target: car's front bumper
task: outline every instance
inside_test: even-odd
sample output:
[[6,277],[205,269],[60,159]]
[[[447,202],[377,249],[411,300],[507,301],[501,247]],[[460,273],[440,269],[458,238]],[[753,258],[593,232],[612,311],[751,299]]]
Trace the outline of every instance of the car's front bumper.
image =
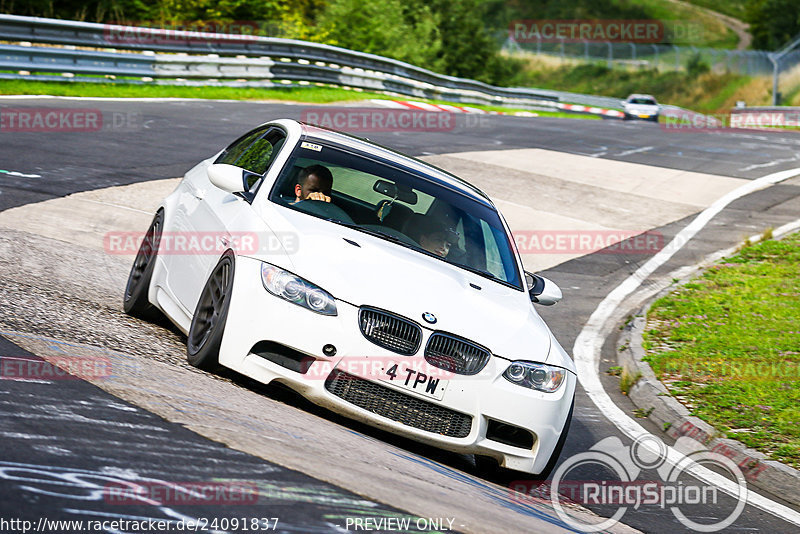
[[[423,338],[416,356],[404,356],[377,346],[362,335],[359,326],[359,307],[337,300],[338,316],[322,316],[269,294],[260,284],[260,260],[238,257],[233,292],[220,354],[220,363],[261,382],[280,381],[314,402],[344,415],[413,439],[456,452],[494,456],[504,467],[537,474],[544,469],[555,447],[570,409],[576,386],[576,376],[569,371],[562,386],[555,393],[544,393],[513,384],[501,376],[511,362],[493,355],[481,372],[473,376],[458,375],[429,365],[421,354],[432,331],[423,327]],[[289,353],[306,359],[293,370],[267,357],[252,352],[259,342],[274,342]],[[418,373],[424,374],[430,386],[437,379],[436,387],[425,393],[424,383],[417,391],[404,386],[405,382],[412,384],[420,377]],[[505,431],[523,429],[531,434],[530,442],[506,439]],[[335,347],[336,355],[326,357],[322,348],[327,345]],[[395,364],[398,378],[390,381],[387,372]],[[333,380],[334,369],[339,379]]]
[[627,109],[624,113],[626,119],[631,120],[641,120],[658,121],[659,113],[655,112],[643,112],[627,111]]

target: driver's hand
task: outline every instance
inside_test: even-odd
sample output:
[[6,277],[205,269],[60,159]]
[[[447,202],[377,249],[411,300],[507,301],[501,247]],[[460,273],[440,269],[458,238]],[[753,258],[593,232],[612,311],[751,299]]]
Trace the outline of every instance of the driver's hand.
[[318,201],[331,202],[331,198],[323,193],[321,192],[312,192],[307,196],[306,200],[314,200]]

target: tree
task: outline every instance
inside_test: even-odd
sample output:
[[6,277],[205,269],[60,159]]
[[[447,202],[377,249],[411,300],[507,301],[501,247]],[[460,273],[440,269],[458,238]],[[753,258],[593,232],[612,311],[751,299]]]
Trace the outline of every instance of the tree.
[[795,0],[749,0],[746,6],[746,17],[750,25],[750,30],[753,37],[752,48],[766,50],[776,50],[783,46],[800,33],[800,4]]
[[442,66],[439,58],[441,47],[440,33],[434,14],[420,1],[404,2],[400,0],[332,0],[320,15],[318,30],[331,37],[325,40],[330,44],[370,53],[382,55],[431,69],[437,70]]
[[491,37],[484,24],[484,7],[479,0],[434,0],[430,4],[439,18],[439,30],[442,37],[442,46],[439,54],[446,74],[492,82],[491,77],[487,75],[487,68],[494,60],[499,50],[499,44]]

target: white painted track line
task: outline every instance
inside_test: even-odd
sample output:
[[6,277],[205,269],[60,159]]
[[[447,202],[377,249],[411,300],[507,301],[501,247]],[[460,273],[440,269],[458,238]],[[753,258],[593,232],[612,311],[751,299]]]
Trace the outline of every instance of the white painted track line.
[[[613,325],[606,325],[624,299],[632,293],[659,267],[665,263],[691,239],[715,216],[730,203],[751,193],[800,175],[800,168],[774,173],[749,182],[726,194],[703,211],[664,248],[608,294],[592,314],[577,338],[573,350],[579,381],[590,398],[604,415],[621,431],[631,439],[635,440],[651,434],[614,403],[602,386],[599,376],[599,363],[601,350],[605,337]],[[748,492],[747,503],[795,525],[800,526],[800,513],[760,495]],[[739,485],[703,467],[698,466],[690,472],[703,482],[714,485],[730,495],[737,497],[740,491]],[[667,461],[675,466],[686,458],[683,454],[671,447],[667,447]]]

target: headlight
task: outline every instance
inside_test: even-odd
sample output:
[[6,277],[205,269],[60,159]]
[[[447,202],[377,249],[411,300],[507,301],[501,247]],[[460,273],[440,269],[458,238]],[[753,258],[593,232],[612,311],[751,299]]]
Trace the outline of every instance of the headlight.
[[266,290],[276,296],[320,314],[333,316],[337,315],[337,311],[334,298],[327,292],[313,284],[287,271],[266,263],[261,264],[261,279]]
[[515,384],[540,391],[551,393],[559,389],[564,380],[567,371],[562,368],[542,364],[523,361],[514,361],[506,370],[503,374],[504,378]]

